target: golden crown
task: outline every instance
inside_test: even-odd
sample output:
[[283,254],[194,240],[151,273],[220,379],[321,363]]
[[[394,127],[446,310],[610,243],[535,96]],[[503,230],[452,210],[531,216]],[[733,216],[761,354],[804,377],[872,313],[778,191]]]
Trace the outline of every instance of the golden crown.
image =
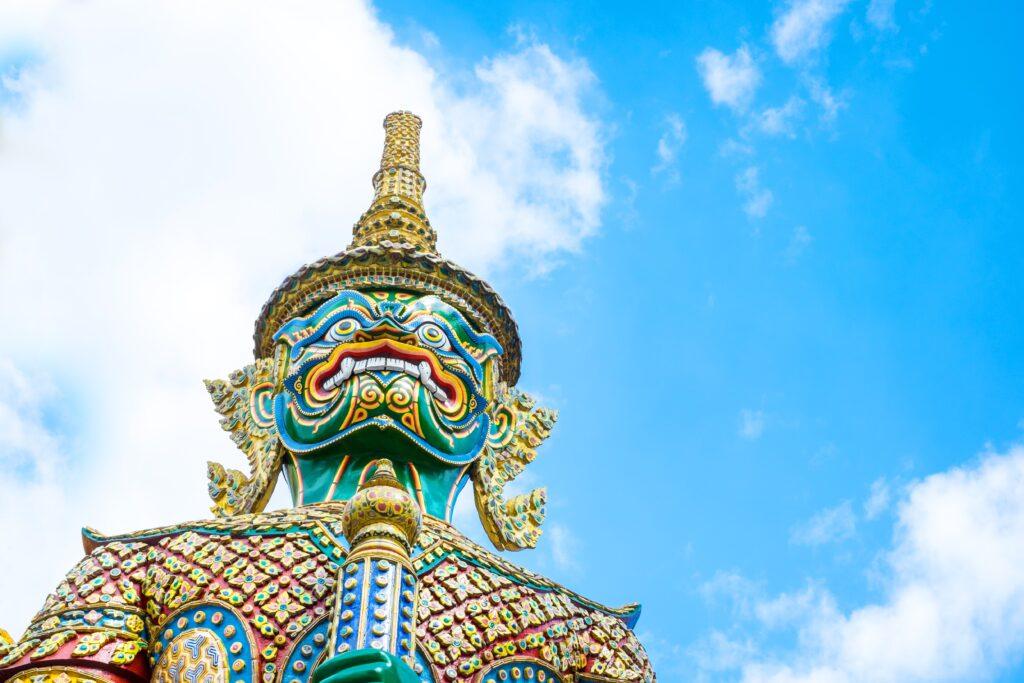
[[384,120],[385,142],[379,170],[373,176],[374,197],[369,208],[354,225],[352,242],[346,250],[302,267],[274,291],[257,318],[254,338],[256,358],[267,358],[274,354],[273,334],[294,316],[305,314],[341,290],[394,288],[435,295],[462,311],[479,327],[495,336],[504,349],[500,364],[500,379],[513,386],[520,375],[521,347],[517,326],[507,306],[488,283],[443,257],[436,251],[436,233],[427,218],[422,203],[426,182],[419,170],[421,118],[409,112],[401,111],[389,114]]

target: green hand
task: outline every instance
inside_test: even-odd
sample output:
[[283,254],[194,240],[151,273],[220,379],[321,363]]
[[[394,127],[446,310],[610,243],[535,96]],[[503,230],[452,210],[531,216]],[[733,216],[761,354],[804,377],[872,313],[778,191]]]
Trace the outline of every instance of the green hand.
[[336,656],[324,662],[313,671],[311,682],[316,683],[419,683],[419,678],[407,664],[398,657],[384,651],[375,649],[361,649]]

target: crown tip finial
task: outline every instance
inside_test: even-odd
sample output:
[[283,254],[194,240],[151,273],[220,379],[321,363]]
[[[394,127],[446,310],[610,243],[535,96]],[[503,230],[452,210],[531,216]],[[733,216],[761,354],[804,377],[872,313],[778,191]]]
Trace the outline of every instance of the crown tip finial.
[[405,169],[419,173],[420,150],[420,133],[422,126],[422,119],[411,112],[402,110],[393,112],[386,116],[383,123],[385,134],[384,150],[382,156],[380,170],[384,171],[393,168]]
[[427,184],[420,171],[420,134],[422,119],[411,111],[400,110],[388,114],[384,119],[385,141],[379,169],[373,178],[375,194],[370,208],[354,226],[352,247],[378,245],[385,240],[400,244],[407,244],[419,251],[436,253],[436,234],[427,219],[423,207],[423,194]]
[[387,127],[388,122],[394,120],[409,120],[413,121],[418,125],[422,125],[422,118],[416,114],[408,110],[395,110],[385,116],[384,125]]

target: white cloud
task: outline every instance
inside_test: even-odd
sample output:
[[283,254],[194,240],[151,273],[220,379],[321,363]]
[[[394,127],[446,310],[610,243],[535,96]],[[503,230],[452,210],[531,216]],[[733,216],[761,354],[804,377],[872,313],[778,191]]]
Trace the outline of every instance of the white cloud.
[[[647,630],[643,630],[637,633],[637,637],[643,645],[655,671],[661,680],[678,680],[687,678],[687,674],[692,668],[689,661],[693,655],[686,646],[673,639],[665,638],[659,633]],[[644,621],[640,620],[642,626]]]
[[754,115],[753,122],[757,130],[768,135],[795,138],[794,122],[801,116],[805,102],[800,98],[792,95],[782,106],[773,108],[769,107]]
[[433,32],[426,29],[420,30],[420,37],[425,48],[430,49],[435,49],[441,46],[440,38]]
[[[448,163],[450,173],[435,174],[434,187],[447,183],[433,220],[449,238],[440,244],[447,254],[484,270],[494,267],[510,255],[539,260],[539,266],[548,267],[551,255],[579,250],[582,239],[596,231],[605,197],[601,175],[605,162],[601,125],[583,109],[586,94],[595,84],[594,76],[583,61],[566,61],[554,54],[547,45],[523,44],[518,52],[489,59],[475,70],[482,87],[469,97],[455,98],[441,90],[446,100],[434,118],[440,123],[450,122],[446,127],[451,138],[424,152]],[[458,252],[460,244],[468,252],[461,257]]]
[[[701,638],[687,649],[687,653],[694,661],[699,670],[707,672],[717,672],[733,670],[756,655],[758,651],[757,646],[751,638],[735,639],[718,630],[712,630],[709,634]],[[658,668],[659,675],[663,675],[662,671]]]
[[791,542],[804,545],[821,545],[826,543],[843,541],[853,537],[856,529],[856,517],[850,501],[845,501],[838,506],[820,511],[809,520],[794,529],[791,535]]
[[768,647],[735,666],[743,683],[917,683],[940,681],[986,681],[1024,656],[1024,447],[1016,446],[1004,454],[986,453],[977,462],[938,473],[908,486],[898,506],[893,546],[882,556],[883,594],[879,601],[843,611],[825,587],[812,583],[802,590],[760,600],[753,609],[752,633],[778,643],[776,629],[793,629],[797,645],[790,652]]
[[732,55],[727,55],[716,49],[708,47],[697,57],[697,67],[705,86],[713,103],[717,105],[723,104],[736,111],[742,111],[746,109],[761,81],[761,74],[748,49],[744,44]]
[[[32,462],[72,462],[76,470],[3,482],[2,511],[6,527],[40,535],[37,572],[2,572],[21,581],[4,603],[0,621],[13,631],[22,627],[80,550],[79,525],[122,531],[206,516],[205,459],[241,466],[244,461],[220,428],[200,379],[224,375],[251,360],[251,324],[270,291],[297,266],[342,249],[351,238],[348,227],[370,203],[370,177],[379,160],[384,113],[405,107],[424,116],[423,165],[429,184],[427,207],[447,255],[479,271],[494,270],[509,252],[516,267],[545,267],[597,230],[604,198],[602,125],[586,108],[595,81],[586,64],[531,41],[482,61],[471,75],[439,73],[421,54],[397,45],[389,28],[364,3],[324,1],[301,4],[229,0],[212,4],[63,2],[0,4],[0,45],[23,45],[46,60],[16,77],[20,100],[0,99],[0,185],[5,189],[0,222],[0,319],[16,322],[0,342],[0,355],[24,367],[45,367],[62,393],[47,400],[76,413],[84,427],[38,440]],[[7,402],[5,411],[18,410],[19,429],[50,429],[27,407]],[[30,537],[6,532],[0,539],[0,557],[10,558]],[[0,457],[26,460],[19,432],[10,431]]]
[[839,111],[847,106],[844,96],[836,95],[827,84],[819,80],[811,79],[808,84],[808,87],[812,101],[819,105],[821,112],[820,118],[823,123],[830,123],[834,121]]
[[864,502],[864,515],[866,519],[873,520],[877,518],[888,509],[891,501],[892,495],[889,483],[883,476],[871,483],[869,498]]
[[727,138],[720,146],[718,151],[719,155],[725,158],[739,158],[752,156],[756,150],[750,145],[744,142],[739,141],[734,138]]
[[762,410],[758,410],[742,409],[740,413],[739,435],[743,438],[749,440],[755,440],[761,437],[765,428],[766,421],[765,416]]
[[28,376],[8,359],[0,358],[0,472],[18,471],[22,479],[32,480],[49,479],[53,477],[61,460],[61,455],[58,440],[45,423],[44,408],[56,399],[57,391],[48,378],[41,376]]
[[871,0],[868,6],[866,13],[867,21],[877,29],[881,31],[893,31],[898,28],[895,21],[895,0]]
[[771,28],[771,40],[779,57],[789,65],[811,57],[831,41],[830,25],[845,9],[850,0],[791,0],[783,13],[778,16]]
[[744,200],[743,207],[744,212],[751,218],[764,218],[774,198],[772,192],[761,186],[759,168],[755,166],[749,166],[736,175],[735,182],[738,191]]
[[551,553],[551,557],[556,567],[563,571],[576,570],[579,566],[580,541],[567,526],[557,523],[549,523],[545,529],[545,539]]
[[771,629],[784,628],[800,624],[811,615],[815,618],[830,617],[836,613],[835,601],[829,592],[816,582],[809,582],[800,590],[758,601],[754,606],[753,612],[758,622]]
[[716,604],[720,598],[725,598],[731,604],[734,615],[744,617],[752,616],[755,602],[763,595],[763,587],[739,573],[734,571],[719,571],[709,580],[700,585],[698,590],[702,598],[710,604]]
[[811,245],[814,240],[805,226],[797,226],[793,231],[784,253],[785,261],[791,265],[795,264]]
[[679,180],[679,174],[675,166],[679,151],[686,142],[688,135],[685,123],[677,114],[673,113],[666,117],[665,124],[665,130],[659,139],[656,150],[658,162],[651,170],[655,174],[667,173],[670,180],[674,182]]
[[[37,373],[29,374],[17,367],[8,359],[0,357],[0,501],[0,519],[5,520],[0,549],[0,573],[6,585],[18,588],[7,591],[0,619],[0,625],[16,634],[30,614],[41,605],[42,600],[81,554],[74,525],[67,522],[74,505],[72,494],[61,486],[61,478],[70,479],[77,470],[67,455],[69,448],[48,423],[48,415],[65,399],[48,378]],[[31,606],[22,604],[25,586],[37,588]]]

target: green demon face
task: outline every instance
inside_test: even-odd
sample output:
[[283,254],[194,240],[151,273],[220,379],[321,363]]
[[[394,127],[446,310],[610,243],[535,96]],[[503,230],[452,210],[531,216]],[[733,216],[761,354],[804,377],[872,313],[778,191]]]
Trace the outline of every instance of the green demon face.
[[[277,332],[274,339],[289,346],[289,369],[281,392],[274,397],[274,420],[282,442],[294,453],[309,453],[326,448],[359,451],[381,444],[381,430],[400,436],[391,444],[402,444],[453,466],[470,462],[480,453],[489,430],[486,383],[488,362],[503,351],[492,335],[477,333],[461,313],[435,296],[424,296],[396,291],[362,293],[348,290],[339,293],[309,316],[292,319]],[[368,427],[378,430],[369,441],[362,434]]]

